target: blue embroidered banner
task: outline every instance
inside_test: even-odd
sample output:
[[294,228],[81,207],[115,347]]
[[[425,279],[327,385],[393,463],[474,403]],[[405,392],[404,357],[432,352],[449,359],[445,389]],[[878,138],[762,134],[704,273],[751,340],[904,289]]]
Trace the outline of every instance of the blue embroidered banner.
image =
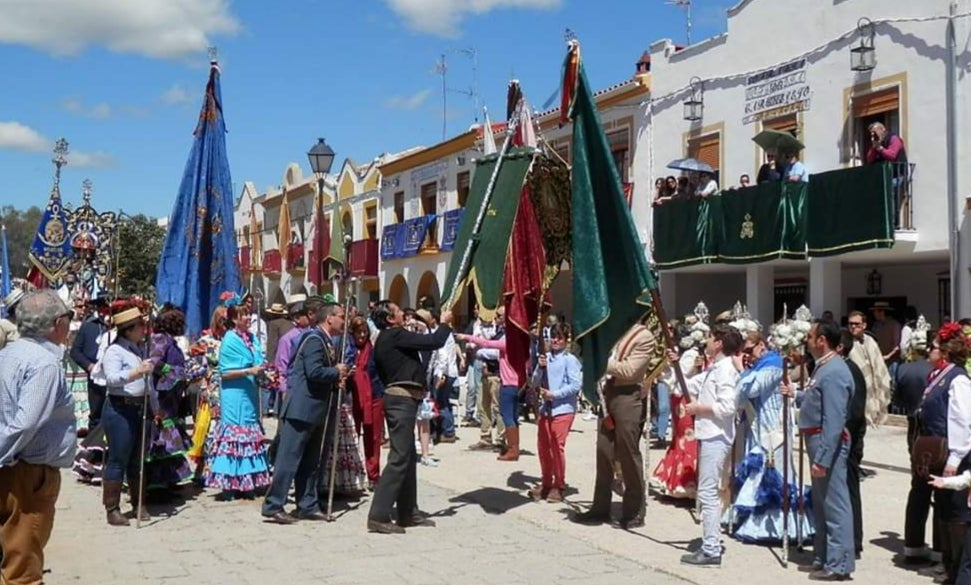
[[404,221],[404,227],[405,231],[401,257],[408,257],[417,254],[424,242],[428,227],[431,222],[435,220],[435,215],[417,217]]
[[380,254],[382,260],[387,260],[399,257],[398,253],[399,247],[399,237],[403,224],[395,224],[387,225],[383,228],[380,246]]
[[68,226],[70,219],[68,212],[63,208],[60,195],[59,188],[55,186],[38,228],[29,252],[29,259],[49,281],[58,281],[63,276],[73,255],[71,247]]
[[449,251],[453,250],[460,226],[465,213],[465,208],[460,208],[446,212],[443,216],[443,230],[442,241],[439,249],[442,251]]

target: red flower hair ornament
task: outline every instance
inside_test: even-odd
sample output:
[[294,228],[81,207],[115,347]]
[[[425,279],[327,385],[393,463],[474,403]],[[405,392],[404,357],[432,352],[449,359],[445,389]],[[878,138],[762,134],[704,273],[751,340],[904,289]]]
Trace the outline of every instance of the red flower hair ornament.
[[957,337],[961,337],[967,344],[970,341],[964,332],[962,326],[958,323],[953,321],[942,325],[938,331],[937,338],[942,342],[948,342]]

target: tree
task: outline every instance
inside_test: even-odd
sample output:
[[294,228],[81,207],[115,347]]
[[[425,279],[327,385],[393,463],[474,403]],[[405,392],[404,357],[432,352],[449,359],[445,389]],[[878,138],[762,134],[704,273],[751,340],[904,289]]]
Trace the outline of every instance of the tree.
[[12,277],[25,277],[31,265],[28,259],[28,254],[42,217],[43,211],[34,205],[25,211],[20,211],[11,206],[2,206],[0,210],[0,223],[6,226],[8,246],[9,262]]
[[119,222],[116,242],[119,247],[116,251],[118,259],[117,276],[119,280],[119,296],[136,294],[148,298],[154,298],[156,274],[166,234],[166,229],[158,225],[156,221],[140,214]]

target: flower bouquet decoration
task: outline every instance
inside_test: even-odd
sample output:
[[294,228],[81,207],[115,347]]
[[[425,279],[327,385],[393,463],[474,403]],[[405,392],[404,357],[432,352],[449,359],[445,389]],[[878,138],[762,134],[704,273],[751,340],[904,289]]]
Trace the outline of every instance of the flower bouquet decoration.
[[931,328],[930,324],[926,320],[924,316],[920,314],[914,327],[910,342],[909,354],[907,357],[910,361],[914,361],[921,359],[917,352],[926,353],[928,346],[928,334]]
[[785,356],[789,356],[794,352],[801,354],[805,346],[807,336],[812,327],[813,316],[811,311],[803,304],[795,312],[793,319],[789,319],[784,309],[784,318],[770,328],[771,343]]
[[739,301],[737,301],[732,311],[733,320],[728,324],[741,333],[743,337],[751,333],[761,331],[762,327],[760,323],[752,318],[746,306]]
[[692,314],[685,317],[684,324],[683,335],[679,341],[679,345],[684,351],[692,348],[700,350],[704,345],[710,330],[708,323],[709,315],[709,311],[704,302],[699,302],[696,306]]

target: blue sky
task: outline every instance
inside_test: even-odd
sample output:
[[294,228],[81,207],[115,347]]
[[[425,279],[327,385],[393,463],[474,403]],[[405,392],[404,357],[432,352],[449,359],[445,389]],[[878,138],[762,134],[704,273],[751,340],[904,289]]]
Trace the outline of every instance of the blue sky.
[[[171,211],[189,149],[207,73],[206,45],[218,45],[230,162],[237,195],[244,181],[253,181],[260,190],[281,183],[286,163],[298,162],[307,170],[305,151],[322,135],[337,152],[336,169],[345,156],[361,164],[382,153],[438,142],[442,135],[442,89],[434,67],[444,52],[447,64],[448,136],[460,133],[473,123],[472,100],[462,93],[473,86],[472,61],[464,50],[476,48],[478,96],[496,119],[504,107],[506,82],[513,76],[520,79],[527,96],[537,108],[557,89],[564,50],[564,28],[573,29],[580,39],[590,83],[597,89],[628,79],[638,58],[651,42],[663,38],[685,41],[684,11],[661,0],[279,0],[275,2],[214,0],[0,0],[0,59],[6,86],[0,93],[0,205],[45,205],[52,181],[50,145],[59,135],[68,138],[72,153],[63,174],[62,193],[66,201],[78,203],[84,177],[94,182],[93,202],[98,209],[163,216]],[[725,30],[725,10],[738,0],[694,0],[692,39],[697,41]]]

